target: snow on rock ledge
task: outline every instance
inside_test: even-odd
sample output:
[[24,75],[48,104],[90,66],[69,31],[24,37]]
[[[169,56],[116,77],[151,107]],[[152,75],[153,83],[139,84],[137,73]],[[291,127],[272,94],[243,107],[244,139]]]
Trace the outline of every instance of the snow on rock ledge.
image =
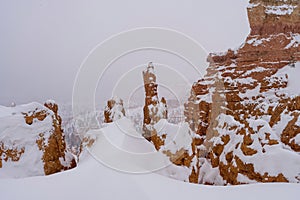
[[248,7],[248,13],[249,21],[251,29],[251,34],[256,35],[273,34],[277,34],[281,32],[293,32],[295,33],[300,31],[299,15],[300,11],[299,0],[270,0],[266,1],[260,0],[250,0],[250,4]]
[[73,155],[65,149],[66,147],[63,130],[61,128],[61,119],[58,113],[58,105],[53,101],[47,101],[44,106],[38,103],[33,103],[11,107],[0,106],[0,178],[9,177],[16,178],[41,175],[47,175],[51,174],[72,168],[76,166],[76,162]]
[[[275,0],[251,0],[248,9],[248,14],[251,32],[244,43],[236,51],[230,50],[224,54],[211,54],[208,59],[210,64],[204,77],[195,83],[192,87],[190,96],[185,106],[185,113],[186,121],[190,127],[200,138],[199,143],[193,143],[192,147],[199,156],[196,171],[200,171],[196,179],[192,179],[192,182],[199,183],[220,185],[253,183],[254,182],[300,182],[300,145],[299,141],[300,129],[300,93],[299,86],[300,50],[299,45],[300,22],[298,1],[294,0],[279,1]],[[290,8],[286,13],[271,13],[267,9],[274,8]]]

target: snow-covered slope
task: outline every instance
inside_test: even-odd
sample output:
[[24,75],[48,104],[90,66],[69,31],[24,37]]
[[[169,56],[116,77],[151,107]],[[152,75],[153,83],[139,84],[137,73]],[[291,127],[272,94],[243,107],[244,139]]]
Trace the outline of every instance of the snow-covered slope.
[[[296,199],[300,196],[300,185],[296,184],[256,184],[252,185],[228,187],[208,186],[187,183],[168,178],[152,172],[139,174],[121,172],[110,167],[102,160],[95,153],[96,150],[103,150],[103,138],[105,137],[113,144],[128,151],[134,152],[138,151],[143,153],[156,151],[154,147],[145,139],[133,137],[134,127],[126,117],[113,123],[109,124],[99,132],[95,131],[90,132],[97,134],[97,139],[94,143],[91,155],[86,149],[81,155],[79,164],[76,168],[60,173],[47,176],[33,177],[21,179],[0,179],[1,199],[23,199],[27,200],[38,199],[50,200],[55,199],[71,199],[75,200],[84,199],[170,199],[174,200],[179,199],[192,199],[196,198],[215,200],[224,199],[228,199],[232,200],[237,199],[252,200],[257,198],[262,199],[282,200],[283,198],[287,198],[291,200]],[[119,157],[115,152],[105,152],[107,155]],[[123,134],[131,131],[131,135]],[[166,127],[169,131],[173,127]],[[163,170],[170,170],[170,167]],[[164,171],[163,174],[169,173]]]
[[[151,143],[144,138],[141,134],[136,131],[133,123],[128,118],[124,117],[112,123],[106,124],[106,126],[98,130],[92,130],[87,133],[87,136],[95,140],[94,144],[89,149],[96,159],[107,166],[120,171],[135,173],[155,172],[171,178],[187,182],[190,169],[186,167],[178,166],[174,165],[165,154],[160,151],[158,152]],[[168,123],[167,126],[171,126]]]
[[132,174],[124,173],[111,169],[96,161],[89,153],[85,152],[81,156],[79,165],[75,168],[64,172],[47,176],[37,177],[33,177],[22,179],[0,179],[1,199],[19,199],[30,200],[37,199],[50,200],[71,199],[75,200],[88,199],[150,199],[170,199],[174,200],[179,199],[193,199],[197,198],[215,200],[224,199],[236,200],[244,199],[242,200],[265,199],[280,200],[284,199],[295,200],[299,199],[300,193],[300,185],[296,184],[284,184],[280,183],[266,184],[258,184],[228,187],[212,186],[208,186],[186,183],[170,179],[154,173],[140,174]]

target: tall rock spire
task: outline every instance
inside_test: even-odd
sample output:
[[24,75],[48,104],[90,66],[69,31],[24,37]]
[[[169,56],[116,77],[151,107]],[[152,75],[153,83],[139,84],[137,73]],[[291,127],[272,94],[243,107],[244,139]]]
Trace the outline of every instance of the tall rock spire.
[[166,101],[163,97],[160,102],[159,100],[157,90],[156,76],[155,73],[154,67],[152,62],[149,62],[148,66],[147,67],[143,72],[143,76],[145,93],[145,104],[143,109],[144,113],[143,128],[144,133],[144,137],[149,140],[151,140],[152,131],[153,127],[151,127],[161,119],[167,119],[167,106]]

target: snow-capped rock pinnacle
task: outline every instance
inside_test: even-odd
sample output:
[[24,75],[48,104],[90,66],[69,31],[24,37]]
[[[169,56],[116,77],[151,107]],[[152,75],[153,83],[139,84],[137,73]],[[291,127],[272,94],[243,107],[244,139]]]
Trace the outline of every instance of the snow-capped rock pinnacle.
[[167,119],[167,105],[164,96],[160,101],[158,96],[157,89],[156,77],[154,69],[152,62],[149,62],[148,66],[147,67],[143,72],[143,76],[145,93],[145,103],[143,111],[144,111],[143,129],[144,133],[144,137],[149,140],[151,140],[151,136],[153,133],[153,127],[151,127],[161,119]]

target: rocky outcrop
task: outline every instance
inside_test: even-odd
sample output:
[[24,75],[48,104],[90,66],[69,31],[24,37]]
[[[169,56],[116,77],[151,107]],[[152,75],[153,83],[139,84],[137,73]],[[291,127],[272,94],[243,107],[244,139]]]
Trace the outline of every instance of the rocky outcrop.
[[[300,61],[300,33],[299,2],[295,0],[251,0],[248,9],[248,14],[251,32],[242,46],[236,50],[229,50],[225,53],[219,54],[212,54],[208,57],[209,65],[206,75],[192,86],[191,95],[185,105],[185,117],[190,127],[198,136],[198,142],[193,143],[192,147],[199,156],[199,164],[192,166],[198,174],[192,172],[190,182],[216,184],[238,184],[256,182],[299,182],[300,144],[300,122],[298,118],[300,113],[299,100],[300,91],[295,84],[295,72],[299,75]],[[282,163],[277,163],[278,158],[282,159]]]
[[107,105],[104,110],[104,122],[106,123],[110,123],[119,119],[125,116],[125,110],[123,106],[123,100],[117,97],[114,97],[114,98],[107,101]]
[[145,94],[145,104],[143,110],[144,114],[143,127],[143,136],[150,141],[153,140],[157,141],[155,147],[159,148],[163,143],[162,139],[158,137],[156,132],[152,125],[156,124],[160,119],[167,119],[167,106],[165,98],[163,96],[160,101],[158,97],[157,88],[156,77],[153,64],[150,62],[147,67],[147,69],[143,71],[143,75]]
[[41,175],[47,175],[76,167],[76,161],[73,155],[66,149],[65,138],[61,125],[61,118],[58,113],[58,105],[53,101],[47,101],[44,106],[37,103],[17,106],[13,108],[4,107],[0,107],[2,115],[0,117],[1,144],[0,149],[0,175],[4,177],[23,177]]
[[24,153],[25,149],[24,147],[18,148],[19,147],[10,148],[6,146],[5,145],[1,140],[0,145],[0,168],[2,168],[2,162],[8,162],[10,160],[14,162],[20,161],[19,160],[23,153]]
[[[165,175],[173,178],[178,176],[180,179],[185,181],[198,179],[199,172],[200,171],[193,167],[194,165],[198,166],[199,162],[197,163],[198,158],[197,149],[192,149],[191,144],[198,143],[200,138],[197,135],[190,132],[190,129],[187,123],[179,124],[180,125],[170,124],[167,120],[167,114],[168,116],[166,100],[163,96],[159,102],[157,90],[156,76],[153,64],[150,62],[147,67],[147,69],[143,71],[144,86],[145,90],[145,95],[144,118],[143,129],[144,133],[143,136],[153,144],[156,150],[167,156],[172,164],[177,167],[180,171],[174,171],[172,175],[163,173]],[[181,174],[186,174],[187,171],[191,171],[190,173],[190,177],[186,177]],[[187,168],[191,168],[191,170]]]
[[251,30],[251,35],[270,35],[275,34],[292,32],[293,33],[299,33],[300,31],[299,12],[300,14],[299,1],[297,0],[251,0],[248,9],[248,14],[249,22]]
[[53,101],[48,101],[43,105],[55,113],[52,116],[53,124],[52,122],[53,131],[48,140],[48,144],[44,143],[45,139],[43,133],[39,134],[40,138],[37,141],[39,149],[43,151],[44,171],[46,175],[52,174],[61,171],[70,169],[76,167],[76,161],[72,154],[68,152],[66,147],[65,138],[61,125],[62,124],[62,120],[58,113],[58,105]]

